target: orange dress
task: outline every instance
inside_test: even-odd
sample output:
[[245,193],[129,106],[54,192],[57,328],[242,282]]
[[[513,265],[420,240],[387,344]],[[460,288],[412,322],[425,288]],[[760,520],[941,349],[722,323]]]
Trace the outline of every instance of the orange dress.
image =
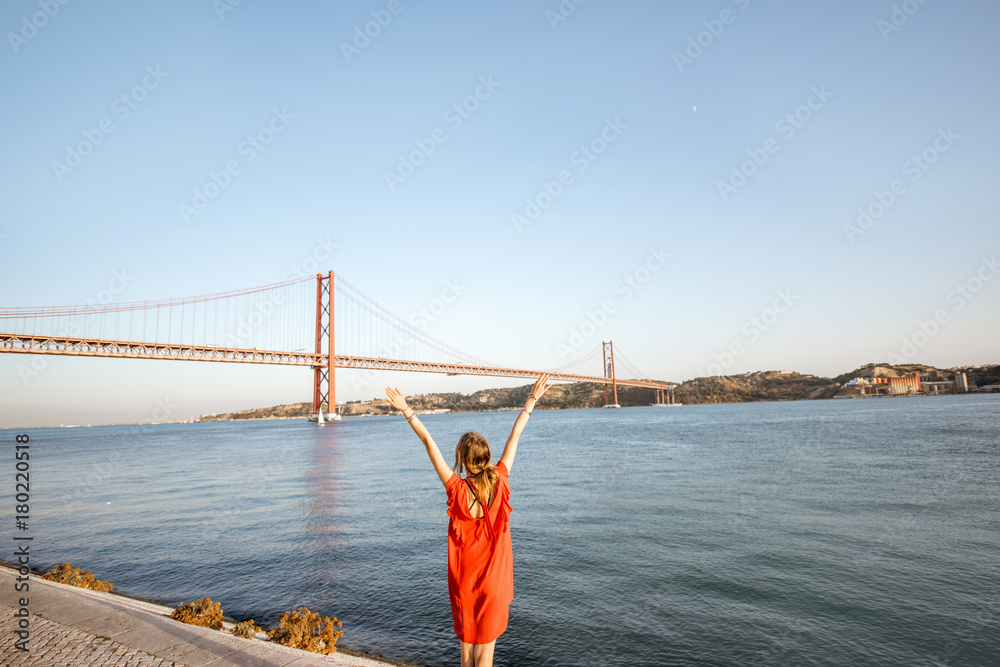
[[502,461],[496,467],[499,473],[497,488],[492,501],[481,518],[474,518],[470,512],[468,486],[459,475],[453,474],[446,485],[449,522],[448,539],[448,582],[455,633],[461,641],[473,644],[489,644],[507,629],[508,607],[513,598],[512,548],[509,527],[510,512],[508,470]]

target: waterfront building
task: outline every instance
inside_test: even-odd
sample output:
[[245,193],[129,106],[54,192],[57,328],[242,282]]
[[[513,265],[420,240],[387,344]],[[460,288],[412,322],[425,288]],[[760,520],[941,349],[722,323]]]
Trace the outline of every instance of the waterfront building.
[[922,374],[917,371],[899,377],[887,377],[861,376],[853,378],[844,384],[842,396],[856,395],[862,397],[896,396],[921,394],[928,395],[935,395],[959,393],[967,393],[969,389],[969,382],[964,372],[956,372],[952,379],[946,379],[945,375],[939,371],[933,371]]
[[916,371],[906,376],[891,378],[887,378],[889,386],[889,394],[894,395],[913,394],[917,394],[921,393],[921,384],[920,373]]

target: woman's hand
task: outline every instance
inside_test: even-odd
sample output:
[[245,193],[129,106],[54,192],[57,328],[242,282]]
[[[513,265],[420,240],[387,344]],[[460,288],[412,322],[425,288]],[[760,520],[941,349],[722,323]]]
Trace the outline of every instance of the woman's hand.
[[[534,385],[531,394],[535,399],[535,405],[540,400],[543,394],[552,386],[548,374],[542,374]],[[528,402],[532,399],[529,397]],[[533,409],[533,405],[531,409]],[[527,407],[527,400],[526,405]]]
[[529,415],[536,405],[538,401],[551,385],[548,374],[542,374],[535,383],[530,395],[525,403],[525,407],[515,421],[500,459],[509,472],[512,466],[516,453],[520,436],[529,419]]
[[[451,477],[455,474],[450,468],[441,453],[439,448],[426,428],[411,410],[411,414],[407,421],[423,443],[430,459],[441,482],[446,487]],[[404,414],[409,408],[403,395],[398,388],[386,387],[385,391],[388,400],[392,406]]]
[[408,408],[405,398],[398,388],[386,387],[385,390],[387,398],[392,406],[401,412],[405,412]]

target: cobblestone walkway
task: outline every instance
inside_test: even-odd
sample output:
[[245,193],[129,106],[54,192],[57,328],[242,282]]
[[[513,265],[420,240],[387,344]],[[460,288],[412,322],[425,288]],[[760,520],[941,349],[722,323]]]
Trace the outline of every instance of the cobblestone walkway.
[[[19,572],[3,564],[0,568],[0,667],[22,667],[329,667],[389,667],[400,664],[342,652],[326,655],[304,651],[264,641],[239,638],[227,632],[181,623],[170,618],[171,607],[126,595],[100,592],[45,580],[37,573],[30,574],[30,600],[23,602],[14,585]],[[14,615],[19,605],[30,610],[28,652],[19,651],[15,647],[19,625]]]
[[24,652],[14,649],[12,639],[17,628],[17,620],[12,616],[16,609],[5,604],[0,606],[0,636],[4,637],[3,654],[0,658],[0,663],[16,667],[187,667],[179,663],[158,657],[147,652],[127,647],[110,639],[85,632],[34,615],[31,620],[31,636],[29,643],[30,651]]

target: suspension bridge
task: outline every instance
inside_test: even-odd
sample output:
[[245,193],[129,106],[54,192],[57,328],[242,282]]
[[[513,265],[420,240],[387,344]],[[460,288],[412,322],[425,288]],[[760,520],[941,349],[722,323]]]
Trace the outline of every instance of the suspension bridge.
[[[457,349],[424,332],[421,328],[389,311],[332,271],[253,288],[191,297],[134,302],[39,308],[7,308],[0,313],[0,352],[7,353],[180,360],[312,367],[312,415],[336,415],[335,368],[364,369],[529,378],[548,372],[553,380],[604,384],[606,405],[617,407],[617,386],[654,388],[658,404],[671,395],[671,385],[647,379],[619,352],[619,361],[635,378],[617,378],[613,343],[605,342],[574,362],[555,369],[532,370],[500,366]],[[603,374],[596,376],[568,372],[586,362],[595,363],[600,354]]]

